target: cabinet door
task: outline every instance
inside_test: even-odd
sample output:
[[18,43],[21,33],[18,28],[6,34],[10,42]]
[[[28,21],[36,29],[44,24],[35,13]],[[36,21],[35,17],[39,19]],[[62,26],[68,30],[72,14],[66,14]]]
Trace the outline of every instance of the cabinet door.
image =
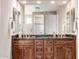
[[26,59],[33,59],[33,47],[28,46],[30,47],[24,46],[23,51],[23,58]]
[[76,59],[75,56],[75,49],[74,48],[76,47],[72,46],[66,46],[65,48],[66,52],[65,55],[65,59]]
[[23,59],[23,46],[13,46],[13,47],[12,51],[13,49],[12,54],[12,59]]
[[21,46],[17,45],[19,46],[14,46],[13,51],[13,59],[33,59],[33,47],[27,46]]
[[75,45],[75,40],[54,40],[54,59],[76,59],[76,54],[75,56],[76,53],[75,48],[76,50]]
[[54,59],[75,59],[75,53],[74,46],[55,46],[54,49]]
[[44,40],[44,59],[53,59],[53,40]]

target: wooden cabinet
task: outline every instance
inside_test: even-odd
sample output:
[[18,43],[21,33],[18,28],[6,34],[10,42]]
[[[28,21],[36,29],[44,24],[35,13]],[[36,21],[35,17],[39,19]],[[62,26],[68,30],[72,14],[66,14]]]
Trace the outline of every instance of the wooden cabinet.
[[22,59],[23,57],[23,46],[14,46],[13,49],[13,59]]
[[35,55],[35,59],[44,59],[44,58],[43,55],[44,57],[43,50],[44,52],[43,46],[44,48],[43,41],[44,40],[38,40],[40,39],[34,41],[35,45],[34,44]]
[[25,46],[24,49],[24,53],[23,51],[24,57],[24,59],[33,59],[33,47],[29,47]]
[[47,39],[49,40],[44,40],[44,59],[53,59],[53,51],[54,53],[53,48],[53,40]]
[[14,39],[13,44],[12,48],[13,46],[12,53],[13,53],[12,56],[13,59],[33,59],[34,55],[33,52],[34,54],[33,47],[33,41],[31,40],[26,40],[28,41],[22,40],[15,40]]
[[76,59],[76,47],[75,43],[76,45],[75,41],[77,40],[73,39],[37,39],[27,40],[29,39],[25,40],[23,40],[19,39],[21,40],[13,39],[12,44],[12,59]]
[[76,57],[75,53],[76,55],[75,48],[75,41],[73,40],[54,40],[54,59],[76,59],[75,55]]

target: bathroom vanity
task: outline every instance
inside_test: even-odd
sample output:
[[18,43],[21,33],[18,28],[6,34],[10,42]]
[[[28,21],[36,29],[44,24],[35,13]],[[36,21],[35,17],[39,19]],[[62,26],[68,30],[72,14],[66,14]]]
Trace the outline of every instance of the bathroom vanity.
[[[77,14],[77,12],[76,8],[77,9],[75,4],[77,4],[75,0],[39,0],[38,2],[41,1],[41,3],[40,4],[36,3],[37,1],[38,0],[23,0],[23,1],[27,1],[28,2],[24,4],[19,4],[22,5],[20,9],[22,10],[20,12],[19,9],[14,8],[13,13],[13,19],[11,25],[11,35],[15,35],[17,36],[13,37],[12,38],[12,59],[76,59],[76,40],[78,39],[76,39],[78,27],[77,26],[77,20],[78,18],[76,12]],[[17,0],[19,1],[19,3],[23,2],[19,0]],[[50,3],[53,1],[53,4]],[[15,34],[19,34],[17,35]],[[75,3],[72,3],[73,2]]]
[[12,38],[12,59],[76,59],[76,38],[70,38],[66,37],[68,38],[64,37],[66,38]]

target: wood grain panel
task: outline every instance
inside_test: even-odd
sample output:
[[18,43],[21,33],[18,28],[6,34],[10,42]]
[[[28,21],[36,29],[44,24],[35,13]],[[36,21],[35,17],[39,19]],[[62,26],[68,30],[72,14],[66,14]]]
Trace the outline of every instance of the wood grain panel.
[[69,39],[71,40],[67,39],[62,38],[64,39],[54,39],[56,38],[52,39],[53,38],[49,39],[43,39],[45,40],[41,39],[40,41],[40,39],[28,40],[27,39],[25,40],[21,39],[23,40],[20,39],[20,40],[13,39],[12,42],[12,59],[76,59],[76,40],[74,39]]

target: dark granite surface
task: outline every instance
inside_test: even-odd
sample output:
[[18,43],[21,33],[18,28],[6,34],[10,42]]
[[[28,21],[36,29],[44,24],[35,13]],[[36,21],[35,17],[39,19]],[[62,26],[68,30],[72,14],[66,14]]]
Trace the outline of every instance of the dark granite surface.
[[77,37],[74,35],[68,35],[70,34],[62,35],[21,35],[21,36],[20,38],[18,34],[14,36],[12,36],[12,38],[21,39],[64,39],[62,38],[67,39],[72,39]]

